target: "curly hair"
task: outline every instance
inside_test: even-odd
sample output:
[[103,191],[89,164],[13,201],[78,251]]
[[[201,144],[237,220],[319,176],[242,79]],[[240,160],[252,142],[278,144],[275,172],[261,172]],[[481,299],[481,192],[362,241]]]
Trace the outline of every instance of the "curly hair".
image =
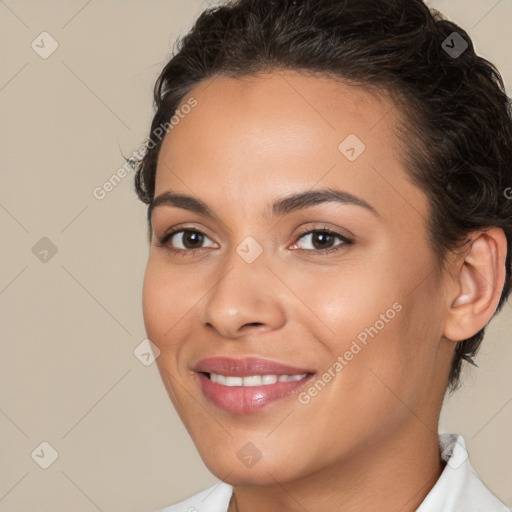
[[[206,9],[198,18],[190,31],[176,41],[171,58],[162,71],[154,87],[154,116],[145,156],[135,162],[135,190],[141,201],[150,205],[154,197],[157,159],[163,138],[153,136],[175,113],[182,99],[200,82],[216,74],[237,78],[274,70],[290,69],[308,73],[317,73],[364,87],[385,91],[395,100],[403,119],[396,135],[403,145],[402,160],[412,182],[426,193],[430,205],[428,228],[431,247],[438,263],[443,265],[447,252],[464,246],[470,232],[496,226],[503,230],[507,240],[506,279],[495,314],[499,312],[509,296],[511,283],[512,199],[507,192],[512,186],[512,107],[499,72],[493,64],[476,54],[471,39],[464,30],[419,0],[228,0],[222,5]],[[463,361],[473,364],[484,335],[485,326],[478,333],[456,345],[446,388],[454,390],[459,386]]]

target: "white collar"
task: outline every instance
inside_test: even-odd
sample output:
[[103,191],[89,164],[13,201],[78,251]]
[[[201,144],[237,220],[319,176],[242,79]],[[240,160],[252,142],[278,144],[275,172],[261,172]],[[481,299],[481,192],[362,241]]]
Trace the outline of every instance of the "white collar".
[[446,465],[441,475],[416,512],[508,512],[511,510],[491,492],[480,479],[471,464],[464,439],[462,435],[452,434],[439,434],[439,443],[442,458],[447,461]]

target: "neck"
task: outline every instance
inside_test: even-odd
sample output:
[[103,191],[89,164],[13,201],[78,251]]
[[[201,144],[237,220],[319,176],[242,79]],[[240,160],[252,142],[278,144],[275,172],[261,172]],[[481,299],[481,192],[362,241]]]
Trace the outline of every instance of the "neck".
[[437,429],[431,430],[415,418],[415,422],[408,432],[396,432],[393,438],[373,444],[367,444],[350,458],[294,481],[280,482],[271,485],[255,487],[235,487],[228,512],[253,512],[257,510],[282,510],[288,512],[312,512],[328,510],[336,510],[340,512],[366,512],[370,510],[379,510],[379,512],[415,512],[440,476],[444,467],[439,452]]

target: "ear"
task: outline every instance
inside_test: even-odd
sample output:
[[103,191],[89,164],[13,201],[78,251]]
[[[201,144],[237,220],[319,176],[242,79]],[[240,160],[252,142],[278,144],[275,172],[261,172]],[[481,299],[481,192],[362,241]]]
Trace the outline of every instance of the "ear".
[[448,290],[447,301],[448,309],[443,336],[451,341],[459,341],[467,339],[474,335],[489,322],[495,312],[504,286],[506,275],[505,265],[507,250],[507,240],[502,229],[494,227],[487,230],[470,233],[468,247],[456,258],[451,270],[450,285],[446,289]]

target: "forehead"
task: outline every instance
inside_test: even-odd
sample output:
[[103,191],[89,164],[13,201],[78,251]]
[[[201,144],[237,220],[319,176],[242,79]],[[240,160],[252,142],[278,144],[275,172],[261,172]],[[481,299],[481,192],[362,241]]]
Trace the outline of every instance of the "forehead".
[[[298,155],[298,145],[302,153],[312,148],[339,156],[339,144],[349,136],[354,134],[366,146],[374,146],[381,142],[397,154],[398,148],[392,132],[399,120],[400,112],[383,89],[374,88],[370,89],[348,84],[319,74],[313,75],[291,70],[281,70],[238,78],[216,75],[198,84],[182,100],[177,109],[176,121],[165,138],[160,154],[172,158],[177,166],[183,153],[187,152],[187,162],[190,167],[196,158],[200,158],[206,153],[216,161],[228,159],[230,154],[258,152],[260,162],[277,154],[284,155],[288,150]],[[193,99],[197,105],[192,109],[187,107],[186,115],[180,111]],[[192,145],[197,151],[190,152]]]
[[197,103],[167,134],[162,145],[158,161],[155,194],[171,189],[212,199],[222,194],[224,199],[244,197],[247,204],[261,197],[311,188],[321,181],[321,185],[340,187],[378,205],[393,199],[413,203],[426,206],[424,195],[411,184],[401,162],[403,150],[395,134],[395,129],[402,119],[402,113],[384,89],[363,88],[321,75],[304,74],[290,70],[237,78],[218,75],[202,82],[183,98],[178,110],[193,97]]
[[[290,70],[276,70],[237,78],[221,75],[215,75],[197,85],[180,103],[178,110],[193,96],[198,104],[190,118],[206,117],[209,122],[201,126],[207,134],[209,126],[220,124],[227,126],[230,121],[240,124],[245,120],[246,126],[259,124],[263,127],[282,125],[293,125],[336,132],[340,135],[347,130],[358,131],[362,134],[376,125],[386,116],[388,125],[399,123],[401,113],[385,89],[373,86],[364,86],[352,85],[340,78],[336,79],[320,74],[315,74]],[[200,127],[194,126],[195,131]]]

